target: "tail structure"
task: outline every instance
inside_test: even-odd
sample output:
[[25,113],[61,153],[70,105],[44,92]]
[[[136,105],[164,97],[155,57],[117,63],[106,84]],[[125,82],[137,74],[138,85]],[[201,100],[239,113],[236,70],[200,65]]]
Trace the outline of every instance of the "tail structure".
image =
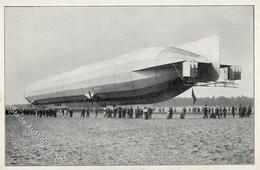
[[215,81],[219,78],[220,68],[220,44],[219,37],[217,36],[213,36],[206,38],[191,42],[185,44],[177,45],[177,47],[194,53],[202,56],[209,60],[212,64],[210,68],[208,73],[210,78],[209,81]]

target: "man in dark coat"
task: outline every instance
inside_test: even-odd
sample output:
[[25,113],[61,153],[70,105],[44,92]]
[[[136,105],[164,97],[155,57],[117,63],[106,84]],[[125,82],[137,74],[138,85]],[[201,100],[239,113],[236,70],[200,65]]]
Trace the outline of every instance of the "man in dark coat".
[[62,117],[66,116],[65,115],[65,109],[62,109]]
[[135,118],[139,118],[139,114],[140,116],[139,111],[139,106],[137,106],[137,108],[135,110]]
[[81,114],[80,118],[84,118],[85,116],[85,112],[86,112],[84,107],[83,109],[82,107]]
[[73,109],[71,107],[70,112],[70,117],[73,117]]
[[96,108],[95,111],[96,119],[98,116],[98,108]]
[[173,111],[172,107],[170,107],[169,110],[167,117],[167,119],[172,119]]
[[180,115],[180,118],[183,119],[185,118],[186,112],[187,111],[185,106],[184,106]]
[[204,114],[203,118],[205,119],[208,118],[208,108],[206,104],[203,109]]
[[239,117],[242,118],[242,116],[243,108],[241,104],[239,107]]
[[132,119],[133,117],[133,107],[130,107],[130,117],[128,117]]
[[118,118],[121,118],[122,116],[122,109],[123,108],[119,107],[118,112]]
[[252,112],[252,109],[250,105],[249,104],[247,111],[247,117],[249,118]]
[[223,109],[223,113],[225,119],[226,118],[227,110],[225,106]]
[[86,114],[86,118],[89,117],[90,117],[90,111],[89,107],[87,107]]
[[149,107],[148,110],[148,116],[150,120],[152,117],[152,115],[153,111],[151,107]]
[[246,115],[246,110],[247,110],[245,106],[242,108],[242,116],[245,117]]
[[232,106],[231,110],[233,118],[235,118],[235,108],[236,107]]
[[219,118],[220,118],[219,112],[219,108],[217,106],[215,109],[215,116]]

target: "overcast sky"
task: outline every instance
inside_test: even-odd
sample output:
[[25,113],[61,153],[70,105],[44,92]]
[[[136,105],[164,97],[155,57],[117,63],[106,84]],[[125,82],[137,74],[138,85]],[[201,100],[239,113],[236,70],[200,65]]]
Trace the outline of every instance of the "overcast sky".
[[[219,88],[193,87],[197,97],[223,96],[253,96],[253,8],[250,6],[230,6],[178,7],[173,7],[5,7],[5,74],[6,104],[26,103],[24,96],[24,90],[29,84],[41,79],[79,67],[86,64],[98,61],[137,49],[152,46],[172,46],[195,40],[213,35],[218,35],[221,41],[221,62],[227,64],[234,64],[242,66],[242,79],[239,83],[239,88]],[[179,97],[191,97],[191,91],[189,89]]]

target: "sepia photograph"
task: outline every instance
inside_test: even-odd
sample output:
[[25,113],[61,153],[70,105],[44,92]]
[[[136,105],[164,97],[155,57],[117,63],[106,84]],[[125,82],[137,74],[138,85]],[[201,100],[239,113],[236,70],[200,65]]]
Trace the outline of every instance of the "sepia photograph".
[[8,167],[27,166],[157,166],[200,165],[255,165],[255,66],[255,31],[254,27],[255,11],[254,5],[145,5],[104,6],[4,6],[4,13],[4,118],[4,165]]

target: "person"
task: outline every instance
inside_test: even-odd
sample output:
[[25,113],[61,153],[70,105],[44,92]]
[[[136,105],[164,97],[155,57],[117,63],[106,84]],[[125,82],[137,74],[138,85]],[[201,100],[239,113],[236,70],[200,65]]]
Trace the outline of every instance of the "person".
[[65,113],[65,109],[62,109],[62,117],[64,117]]
[[122,111],[122,118],[126,118],[126,108],[123,108]]
[[245,117],[246,115],[246,109],[245,105],[242,109],[242,116]]
[[167,117],[167,119],[172,119],[173,114],[173,110],[171,106],[169,109],[169,111]]
[[135,118],[139,118],[139,106],[137,106],[137,108],[135,110]]
[[205,119],[208,118],[208,108],[206,104],[203,109],[204,114],[203,118]]
[[45,115],[48,119],[49,115],[49,109],[45,109]]
[[54,116],[54,109],[50,108],[50,114],[49,112],[50,116],[49,114],[50,117]]
[[95,112],[96,119],[98,116],[98,109],[96,107]]
[[182,110],[182,113],[180,114],[180,118],[183,119],[185,118],[186,111],[186,107],[184,106]]
[[221,119],[223,116],[223,108],[221,107],[219,107],[219,112]]
[[83,108],[82,107],[81,114],[80,118],[84,118],[85,116],[85,109]]
[[227,108],[225,106],[223,109],[223,114],[224,118],[226,118],[227,110]]
[[152,115],[153,111],[151,107],[149,107],[148,110],[148,118],[151,119],[152,117]]
[[127,108],[126,111],[127,115],[126,113],[127,116],[125,117],[130,118],[130,108]]
[[87,107],[86,114],[86,118],[89,117],[90,117],[90,111],[89,107]]
[[242,111],[243,109],[241,104],[239,107],[239,117],[242,118]]
[[113,118],[116,118],[117,116],[117,109],[114,105],[112,112],[113,110]]
[[214,110],[214,107],[210,107],[212,108],[209,108],[210,118],[211,118],[215,119],[216,117]]
[[144,107],[144,113],[145,119],[149,119],[148,111],[146,107]]
[[108,108],[108,118],[112,118],[112,112],[113,112],[112,108]]
[[73,109],[71,107],[69,114],[70,112],[70,117],[73,117]]
[[108,108],[104,107],[106,108],[103,108],[103,117],[107,117],[107,112]]
[[140,118],[143,119],[143,116],[144,112],[142,108],[140,110]]
[[57,109],[55,109],[54,112],[54,116],[56,119],[57,115]]
[[103,116],[109,118],[109,109],[110,108],[106,107],[105,112],[105,116]]
[[107,117],[108,108],[106,107],[104,108],[103,109],[103,117]]
[[232,106],[231,110],[233,118],[235,118],[235,108],[236,107]]
[[119,107],[118,112],[118,118],[121,118],[122,116],[122,107]]
[[132,119],[133,117],[133,107],[130,107],[130,117],[128,117]]
[[247,111],[247,117],[249,118],[252,112],[252,109],[250,105],[249,104]]
[[217,117],[220,118],[218,105],[215,109],[215,117],[219,116]]
[[174,114],[178,113],[177,112],[176,108],[174,108]]
[[43,116],[46,117],[46,108],[44,108],[43,111]]
[[42,118],[43,114],[43,109],[40,109],[39,112],[39,117]]
[[64,116],[66,116],[67,118],[68,114],[68,109],[66,107],[64,111]]

